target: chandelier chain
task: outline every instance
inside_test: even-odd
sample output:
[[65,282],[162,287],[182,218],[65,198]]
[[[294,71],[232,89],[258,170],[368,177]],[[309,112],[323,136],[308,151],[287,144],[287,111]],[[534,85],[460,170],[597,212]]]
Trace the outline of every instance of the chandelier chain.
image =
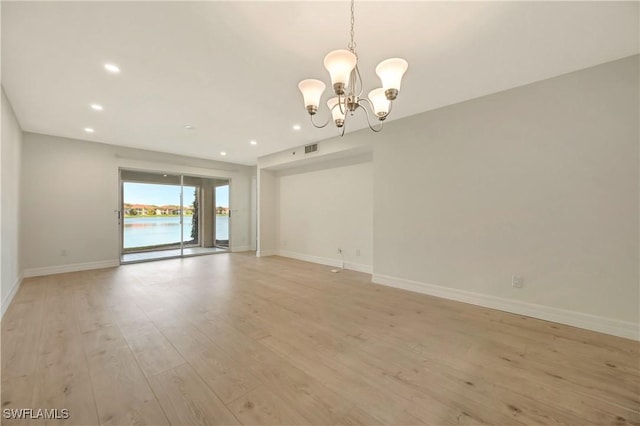
[[351,14],[350,27],[350,42],[348,46],[349,50],[355,54],[356,43],[354,39],[354,34],[355,15],[354,11],[355,9],[354,4],[354,0],[351,0],[351,6],[350,10]]

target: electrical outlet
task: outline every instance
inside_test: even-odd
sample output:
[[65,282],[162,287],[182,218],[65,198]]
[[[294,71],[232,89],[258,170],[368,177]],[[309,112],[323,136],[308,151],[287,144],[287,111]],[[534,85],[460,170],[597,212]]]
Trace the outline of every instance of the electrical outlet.
[[362,255],[361,254],[360,250],[358,247],[355,251],[355,255],[358,256]]
[[522,288],[523,286],[523,280],[522,276],[518,275],[512,275],[512,287],[515,288]]

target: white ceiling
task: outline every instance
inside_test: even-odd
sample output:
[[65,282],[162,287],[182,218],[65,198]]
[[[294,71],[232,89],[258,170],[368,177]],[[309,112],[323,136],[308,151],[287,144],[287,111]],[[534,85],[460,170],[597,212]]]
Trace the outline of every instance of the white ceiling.
[[[256,164],[256,157],[336,135],[335,128],[315,129],[309,123],[296,83],[305,78],[329,79],[321,61],[328,51],[346,46],[349,34],[349,2],[16,2],[2,1],[2,82],[23,130],[244,164]],[[373,68],[382,59],[398,56],[408,59],[409,68],[392,115],[395,119],[639,53],[638,2],[356,2],[356,7],[356,41],[366,91],[380,85]],[[119,64],[121,75],[108,75],[102,67],[105,62]],[[350,122],[350,131],[367,125],[362,117]],[[88,105],[102,103],[104,111],[95,113]],[[95,134],[84,133],[84,127],[95,127]],[[294,123],[302,124],[302,131],[291,130]],[[195,130],[184,130],[186,123],[195,126]],[[251,138],[259,141],[257,146],[248,145]]]

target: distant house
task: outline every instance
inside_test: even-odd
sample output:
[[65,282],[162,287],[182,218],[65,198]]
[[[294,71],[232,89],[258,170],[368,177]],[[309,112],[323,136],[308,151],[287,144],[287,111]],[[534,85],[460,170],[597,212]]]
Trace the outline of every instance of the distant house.
[[135,210],[137,215],[146,215],[150,206],[139,204],[132,204],[130,210]]
[[165,210],[165,214],[175,215],[179,215],[181,211],[180,206],[178,205],[167,205],[169,206],[165,206],[161,207]]
[[180,206],[176,205],[164,205],[159,207],[159,210],[162,212],[157,214],[170,215],[179,215],[180,213]]

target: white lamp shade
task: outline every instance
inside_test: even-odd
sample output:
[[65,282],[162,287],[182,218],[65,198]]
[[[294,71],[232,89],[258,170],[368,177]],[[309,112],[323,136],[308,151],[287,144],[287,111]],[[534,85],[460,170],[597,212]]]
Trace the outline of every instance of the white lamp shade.
[[381,79],[382,85],[385,90],[392,89],[400,90],[402,78],[408,67],[407,61],[401,58],[392,58],[382,61],[376,68],[376,73],[379,77]]
[[320,99],[324,91],[326,86],[322,81],[314,79],[307,79],[300,82],[298,86],[303,95],[305,107],[311,106],[318,107],[320,102]]
[[346,107],[343,103],[342,110],[338,104],[340,98],[334,97],[327,100],[327,105],[331,111],[332,115],[334,121],[340,119],[344,120],[346,112]]
[[337,83],[343,83],[347,88],[349,81],[349,75],[356,65],[357,61],[356,55],[347,50],[334,50],[325,56],[324,61],[324,65],[330,74],[332,83],[333,86]]
[[368,97],[372,104],[374,112],[378,117],[387,115],[389,111],[390,107],[390,101],[386,97],[384,88],[377,88],[368,93]]

